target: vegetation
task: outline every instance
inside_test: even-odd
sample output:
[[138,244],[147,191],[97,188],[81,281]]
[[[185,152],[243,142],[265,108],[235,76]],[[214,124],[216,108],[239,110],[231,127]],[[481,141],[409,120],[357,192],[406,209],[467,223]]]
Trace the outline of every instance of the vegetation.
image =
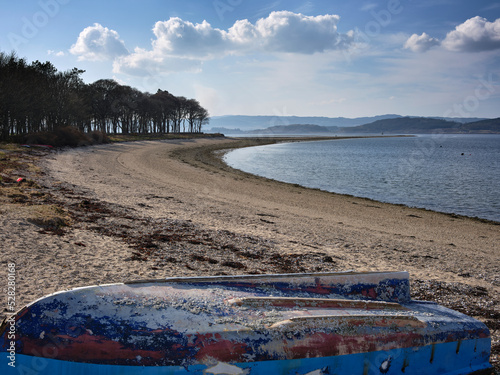
[[464,124],[464,123],[439,119],[416,117],[418,118],[403,117],[399,118],[380,120],[364,125],[348,128],[341,129],[346,132],[373,133],[410,134],[420,134],[443,133],[459,134],[476,133],[500,133],[500,119],[495,119],[472,122]]
[[30,64],[13,53],[7,54],[0,52],[0,142],[15,138],[23,138],[30,134],[49,132],[72,127],[83,133],[91,134],[90,141],[105,134],[161,134],[186,132],[199,133],[203,125],[208,122],[208,112],[196,100],[178,97],[160,89],[154,94],[144,93],[134,88],[122,85],[111,79],[102,79],[90,84],[84,83],[80,76],[85,72],[76,68],[61,73],[49,62],[36,61]]
[[312,134],[331,133],[332,131],[331,127],[327,127],[323,126],[307,124],[293,124],[291,125],[282,125],[269,127],[265,129],[259,129],[247,132],[247,133],[252,134]]
[[500,118],[495,118],[497,119],[489,119],[476,122],[468,124],[465,124],[461,127],[465,130],[471,132],[482,132],[487,133],[485,132],[496,133],[500,133]]
[[217,127],[210,129],[217,132],[229,134],[273,134],[277,135],[296,134],[348,134],[352,133],[371,134],[378,134],[382,133],[391,134],[438,134],[442,133],[455,134],[500,134],[500,118],[477,121],[466,123],[435,118],[413,117],[397,117],[399,118],[386,119],[375,121],[364,125],[349,127],[325,126],[306,124],[297,124],[282,126],[274,126],[263,129],[244,131],[240,129],[232,129]]

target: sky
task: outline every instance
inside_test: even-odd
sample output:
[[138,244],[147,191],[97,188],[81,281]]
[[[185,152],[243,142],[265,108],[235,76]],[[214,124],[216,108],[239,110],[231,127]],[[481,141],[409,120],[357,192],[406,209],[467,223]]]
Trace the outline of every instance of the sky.
[[500,2],[476,0],[352,0],[290,0],[286,1],[236,0],[24,0],[20,1],[0,0],[0,52],[13,52],[29,61],[50,61],[61,72],[76,67],[85,71],[82,77],[87,84],[100,79],[112,79],[145,92],[167,90],[174,95],[197,99],[213,116],[242,115],[357,117],[391,114],[420,116],[469,117],[500,118]]

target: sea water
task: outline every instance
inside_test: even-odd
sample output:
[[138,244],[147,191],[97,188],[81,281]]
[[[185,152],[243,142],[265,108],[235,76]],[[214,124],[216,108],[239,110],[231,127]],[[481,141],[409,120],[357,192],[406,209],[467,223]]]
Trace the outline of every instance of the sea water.
[[362,138],[274,144],[233,150],[225,155],[225,162],[235,168],[257,175],[281,181],[332,192],[369,198],[380,201],[487,219],[500,222],[500,135],[423,135],[408,137]]

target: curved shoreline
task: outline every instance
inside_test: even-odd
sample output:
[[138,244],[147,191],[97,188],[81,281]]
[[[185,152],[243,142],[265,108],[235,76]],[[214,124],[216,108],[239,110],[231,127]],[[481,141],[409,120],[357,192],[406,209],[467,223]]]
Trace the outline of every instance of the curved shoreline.
[[[378,137],[365,136],[355,137],[346,136],[346,137],[300,137],[294,138],[278,137],[260,138],[248,137],[241,138],[237,137],[225,138],[241,141],[231,145],[230,149],[222,145],[218,145],[214,147],[202,147],[193,154],[186,158],[182,154],[193,153],[187,150],[179,150],[171,154],[178,159],[196,166],[209,166],[217,169],[224,170],[239,175],[246,175],[256,178],[260,178],[278,183],[281,183],[335,195],[366,200],[376,203],[388,204],[396,206],[400,206],[449,216],[458,219],[462,218],[495,225],[500,225],[500,221],[497,221],[476,216],[471,216],[448,212],[439,211],[422,207],[409,206],[403,203],[394,203],[381,201],[366,197],[362,197],[350,194],[333,192],[318,188],[309,187],[294,183],[290,183],[271,178],[250,173],[230,166],[224,160],[224,155],[235,149],[268,145],[279,143],[300,142],[309,142],[329,140],[335,140],[359,138],[383,138],[388,136]],[[395,136],[398,137],[408,137],[406,136]]]

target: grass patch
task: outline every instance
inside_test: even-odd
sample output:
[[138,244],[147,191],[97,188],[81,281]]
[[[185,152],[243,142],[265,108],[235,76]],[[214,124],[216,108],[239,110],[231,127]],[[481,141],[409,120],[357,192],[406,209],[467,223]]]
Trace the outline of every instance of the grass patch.
[[[30,149],[23,148],[12,144],[1,144],[0,159],[0,206],[4,213],[11,213],[20,219],[26,220],[41,227],[46,230],[59,230],[60,228],[69,226],[73,223],[70,214],[61,208],[53,204],[46,204],[48,196],[47,194],[38,183],[28,177],[35,177],[42,170],[34,163],[38,156],[31,155]],[[16,182],[19,176],[23,176],[24,180],[20,183]]]
[[[12,143],[0,143],[0,150],[5,150],[0,152],[0,156],[2,153],[5,157],[6,153],[3,151],[10,151],[8,152],[17,151],[22,151],[22,149],[18,144]],[[1,155],[0,157],[1,159]]]
[[41,172],[41,168],[32,163],[27,163],[27,165],[26,166],[28,171],[32,173],[39,173]]
[[55,205],[35,205],[25,207],[26,215],[26,219],[30,222],[41,227],[48,229],[57,229],[70,226],[72,224],[72,220],[68,212],[61,208]]

